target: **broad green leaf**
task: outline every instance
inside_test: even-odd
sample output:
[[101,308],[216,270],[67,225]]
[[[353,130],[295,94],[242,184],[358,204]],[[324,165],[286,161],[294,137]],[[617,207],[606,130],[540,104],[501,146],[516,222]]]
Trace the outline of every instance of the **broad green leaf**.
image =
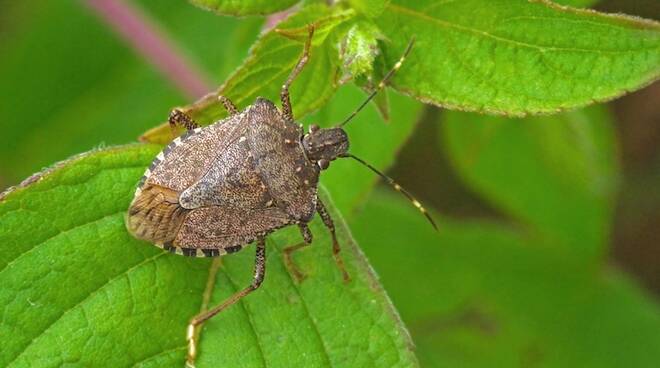
[[[8,367],[60,366],[119,367],[130,366],[157,367],[182,365],[185,353],[184,335],[187,321],[199,310],[211,263],[209,259],[192,259],[166,253],[126,234],[123,218],[137,181],[160,147],[153,145],[132,145],[101,150],[76,157],[30,179],[0,200],[0,300],[2,306],[0,330],[0,365]],[[317,218],[310,224],[315,237],[314,246],[294,256],[297,263],[309,276],[301,284],[295,283],[282,263],[281,248],[302,240],[295,228],[286,229],[269,238],[268,247],[267,275],[262,288],[208,323],[202,334],[199,367],[233,366],[270,367],[310,366],[417,367],[407,333],[349,233],[340,215],[330,205],[343,248],[343,256],[353,280],[345,285],[332,259],[329,235]],[[254,247],[250,247],[242,252],[222,259],[212,298],[216,302],[248,283],[252,273]]]
[[506,227],[486,222],[459,223],[445,218],[439,220],[440,230],[437,234],[405,200],[399,200],[393,193],[380,194],[373,197],[352,225],[353,232],[368,256],[411,331],[422,367],[571,367],[582,368],[653,367],[660,359],[660,310],[653,298],[644,293],[619,271],[606,265],[586,265],[551,249],[544,248]]
[[190,2],[202,8],[221,14],[237,16],[252,15],[266,15],[287,9],[295,4],[300,0],[190,0]]
[[434,0],[410,1],[397,0],[392,2],[375,22],[391,42],[385,53],[391,66],[397,60],[410,40],[416,40],[414,49],[392,83],[395,88],[420,100],[453,109],[520,116],[532,113],[552,113],[614,98],[650,83],[660,75],[660,23],[621,15],[608,15],[592,11],[562,7],[547,1],[503,0],[477,0],[455,1]]
[[386,7],[390,2],[390,0],[348,0],[348,3],[354,8],[361,13],[370,18],[374,18],[379,16],[384,11]]
[[[333,8],[320,4],[314,4],[304,8],[261,36],[251,49],[250,54],[244,62],[225,82],[217,92],[211,93],[193,104],[184,108],[197,122],[205,125],[226,117],[226,112],[216,97],[221,94],[227,96],[241,109],[253,103],[256,98],[260,96],[279,103],[279,93],[282,85],[301,56],[307,33],[307,25],[313,23],[317,25],[309,61],[290,89],[291,98],[294,114],[297,119],[321,107],[332,95],[336,88],[335,83],[339,66],[337,52],[329,40],[335,27],[348,20],[354,15],[353,11]],[[143,140],[158,143],[164,143],[171,139],[171,131],[166,123],[144,134]]]
[[[392,92],[390,96],[392,117],[390,124],[383,124],[382,119],[373,107],[367,107],[361,112],[345,127],[351,144],[350,152],[362,158],[384,172],[394,161],[397,153],[415,129],[422,105],[410,98]],[[367,196],[379,178],[366,168],[351,159],[340,159],[333,162],[329,168],[321,176],[321,181],[331,194],[335,204],[349,221],[353,212]],[[367,96],[354,86],[347,86],[340,89],[332,99],[318,112],[307,117],[304,121],[318,124],[323,127],[335,126],[346,118]]]
[[[3,6],[2,17],[14,20],[3,24],[3,37],[0,45],[0,109],[12,118],[2,125],[0,140],[0,188],[13,183],[51,163],[102,144],[118,144],[133,140],[156,122],[164,121],[173,106],[185,104],[186,98],[169,81],[119,39],[83,2],[35,0],[29,3],[13,1]],[[179,0],[143,1],[136,1],[144,7],[145,13],[159,24],[192,64],[208,71],[211,85],[217,85],[239,65],[260,30],[262,20],[222,18]],[[53,144],[52,138],[57,136],[57,144]]]
[[615,138],[611,119],[605,108],[597,106],[586,109],[557,115],[520,119],[511,119],[456,112],[445,113],[441,131],[443,146],[447,149],[450,159],[466,183],[490,202],[530,226],[531,233],[539,233],[553,244],[578,253],[583,256],[601,255],[608,242],[613,203],[618,181],[618,170]]

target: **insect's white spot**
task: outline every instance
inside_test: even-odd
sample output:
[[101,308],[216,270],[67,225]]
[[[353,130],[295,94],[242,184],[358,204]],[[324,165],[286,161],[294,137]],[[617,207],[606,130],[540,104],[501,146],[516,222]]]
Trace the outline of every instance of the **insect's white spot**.
[[402,189],[400,185],[395,183],[394,185],[394,189],[398,191],[400,191]]
[[287,144],[288,145],[292,143],[293,142],[289,139],[285,139],[284,141],[286,145]]
[[262,190],[265,190],[266,188],[265,184],[261,183],[260,187],[261,187]]
[[399,61],[395,64],[394,69],[399,69],[402,65],[402,61]]
[[298,172],[298,173],[302,171],[302,167],[300,166],[296,168],[296,172]]
[[178,247],[175,247],[175,253],[179,255],[183,255],[183,251],[182,248]]
[[273,205],[273,200],[269,200],[266,204],[266,207],[269,207]]
[[420,209],[421,210],[423,210],[423,208],[421,204],[416,200],[413,200],[412,202],[414,206]]
[[196,257],[204,257],[204,254],[202,250],[198,248],[197,250],[196,248]]
[[243,142],[246,141],[246,137],[245,136],[241,136],[239,139],[239,142]]
[[160,161],[163,161],[164,157],[164,153],[162,152],[161,152],[157,155],[157,159]]
[[178,137],[177,138],[173,140],[174,145],[178,145],[181,144],[181,139],[182,138]]
[[309,185],[309,180],[305,179],[304,182],[305,185]]
[[199,127],[192,130],[196,133],[199,133],[202,129],[203,128]]
[[138,189],[137,187],[134,195],[136,197],[140,195],[142,191],[141,188],[138,187]]

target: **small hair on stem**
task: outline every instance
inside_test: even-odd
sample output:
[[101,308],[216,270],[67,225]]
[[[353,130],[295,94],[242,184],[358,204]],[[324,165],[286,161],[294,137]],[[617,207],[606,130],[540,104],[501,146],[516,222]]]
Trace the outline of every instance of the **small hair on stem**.
[[408,199],[427,219],[436,231],[438,231],[438,227],[433,219],[427,211],[421,204],[412,194],[402,187],[391,178],[380,171],[365,161],[350,153],[345,153],[342,157],[352,158],[368,168],[382,178],[391,186],[397,191],[404,195]]
[[409,42],[402,56],[392,68],[388,72],[381,81],[376,88],[359,107],[344,120],[339,126],[342,127],[348,123],[351,120],[376,96],[378,92],[384,88],[387,82],[395,73],[399,69],[410,52],[415,42],[414,36]]

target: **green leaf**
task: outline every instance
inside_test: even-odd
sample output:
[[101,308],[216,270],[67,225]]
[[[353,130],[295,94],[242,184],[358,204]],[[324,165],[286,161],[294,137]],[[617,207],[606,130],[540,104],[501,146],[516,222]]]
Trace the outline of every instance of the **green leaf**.
[[188,0],[192,3],[200,7],[214,12],[220,14],[237,16],[254,15],[265,15],[284,10],[296,4],[299,0]]
[[390,65],[394,64],[412,38],[416,40],[415,46],[406,62],[391,83],[395,88],[422,101],[454,109],[520,116],[532,113],[552,113],[611,99],[650,83],[660,75],[660,23],[621,15],[608,15],[592,11],[561,7],[548,1],[488,0],[445,1],[441,0],[405,1],[399,0],[392,2],[375,22],[391,42],[385,53]]
[[359,12],[370,18],[375,18],[379,16],[385,9],[390,2],[390,0],[348,0],[348,3]]
[[[85,6],[85,2],[56,2],[40,0],[31,3],[13,2],[3,5],[2,18],[16,20],[6,23],[0,45],[0,109],[12,119],[3,125],[0,141],[0,188],[12,184],[54,162],[99,146],[102,142],[109,145],[132,141],[156,122],[163,121],[172,107],[186,103],[186,97],[164,77],[125,44]],[[218,84],[240,64],[261,28],[261,19],[219,19],[213,14],[202,11],[181,0],[142,1],[144,10],[163,30],[193,64],[210,72],[209,83]],[[52,137],[57,137],[57,144],[53,144]]]
[[539,247],[535,242],[505,227],[487,222],[456,222],[445,218],[439,220],[440,230],[437,234],[408,202],[398,199],[394,193],[379,193],[369,201],[364,211],[352,224],[353,232],[377,271],[384,285],[411,331],[421,365],[425,367],[577,367],[582,368],[653,367],[660,359],[660,309],[652,297],[644,293],[619,271],[605,264],[586,265],[551,249]]
[[531,233],[539,233],[554,246],[577,252],[583,256],[602,255],[608,240],[613,209],[613,202],[618,182],[617,148],[611,118],[605,108],[597,106],[586,109],[558,115],[520,119],[511,119],[456,112],[445,113],[441,133],[441,138],[452,162],[468,186],[499,208],[530,226]]
[[[279,93],[282,85],[301,56],[308,32],[307,24],[316,24],[316,29],[309,61],[290,89],[291,99],[295,117],[299,118],[321,107],[335,93],[338,64],[337,50],[329,40],[333,38],[332,33],[336,27],[354,16],[354,11],[333,8],[320,4],[313,4],[302,9],[278,25],[276,29],[266,32],[252,47],[249,56],[244,62],[225,82],[217,91],[184,108],[197,122],[206,125],[226,117],[227,113],[217,99],[220,94],[230,98],[240,110],[253,103],[257,97],[264,97],[273,101],[279,101]],[[171,131],[166,123],[144,134],[142,139],[154,143],[165,143],[171,139]]]
[[[2,310],[0,365],[10,367],[57,366],[176,366],[184,363],[186,322],[199,311],[211,264],[210,259],[193,259],[170,254],[128,235],[123,219],[137,181],[160,147],[153,145],[132,145],[101,150],[76,157],[44,173],[37,174],[0,199],[0,303]],[[283,265],[281,252],[283,247],[302,240],[295,228],[284,229],[268,239],[267,275],[263,287],[209,322],[202,333],[200,367],[233,366],[318,366],[409,367],[417,366],[406,331],[353,240],[340,215],[330,206],[339,233],[343,256],[353,280],[345,285],[333,261],[328,233],[318,219],[313,221],[314,246],[297,254],[294,260],[309,276],[300,284],[295,283]],[[252,274],[253,246],[242,252],[223,258],[212,297],[215,303],[248,283]]]

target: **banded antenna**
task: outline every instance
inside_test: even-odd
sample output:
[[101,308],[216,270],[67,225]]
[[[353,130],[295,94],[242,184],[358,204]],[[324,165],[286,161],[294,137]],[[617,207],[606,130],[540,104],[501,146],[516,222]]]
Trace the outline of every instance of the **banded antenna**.
[[428,212],[416,198],[412,194],[402,187],[391,178],[380,171],[365,161],[350,153],[346,153],[341,157],[346,157],[351,158],[357,161],[371,170],[382,178],[391,186],[397,191],[404,195],[428,220],[436,231],[438,231],[438,228],[435,222]]
[[402,56],[393,67],[385,76],[378,85],[377,87],[358,108],[345,119],[339,126],[342,127],[345,125],[357,115],[377,94],[380,91],[384,88],[387,82],[395,73],[402,65],[404,61],[410,52],[415,42],[414,36],[408,44]]
[[[380,171],[370,164],[354,155],[346,152],[342,157],[351,158],[365,166],[385,180],[394,189],[404,195],[428,220],[437,232],[438,228],[435,222],[428,212],[412,194],[402,187],[391,178]],[[402,56],[388,73],[386,74],[377,87],[357,109],[346,118],[338,127],[342,127],[354,118],[385,86],[387,82],[402,65],[404,61],[410,52],[415,42],[414,36],[408,44]]]

